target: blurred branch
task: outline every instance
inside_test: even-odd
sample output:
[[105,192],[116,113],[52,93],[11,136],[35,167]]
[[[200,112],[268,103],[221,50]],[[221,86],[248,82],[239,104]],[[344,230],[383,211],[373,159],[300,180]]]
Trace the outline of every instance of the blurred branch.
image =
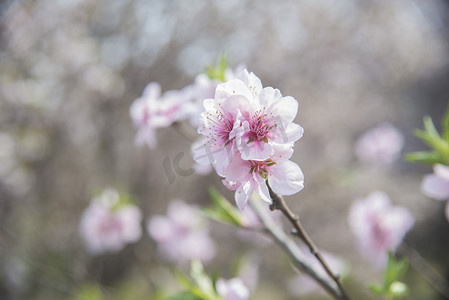
[[250,201],[250,205],[263,223],[267,231],[273,238],[285,251],[293,259],[293,263],[304,272],[311,276],[318,283],[331,295],[336,299],[345,300],[349,299],[339,288],[336,284],[321,276],[319,272],[313,266],[306,262],[305,256],[297,245],[272,219],[261,207],[261,205],[258,201],[251,198]]
[[350,300],[341,282],[339,274],[334,274],[331,270],[329,266],[320,253],[318,249],[310,238],[307,234],[299,220],[299,216],[294,214],[287,205],[283,197],[277,194],[269,187],[269,191],[273,202],[270,206],[270,210],[278,210],[282,212],[288,219],[294,228],[293,233],[301,239],[309,248],[311,252],[317,259],[323,267],[328,275],[334,280],[337,285],[340,292],[338,299]]

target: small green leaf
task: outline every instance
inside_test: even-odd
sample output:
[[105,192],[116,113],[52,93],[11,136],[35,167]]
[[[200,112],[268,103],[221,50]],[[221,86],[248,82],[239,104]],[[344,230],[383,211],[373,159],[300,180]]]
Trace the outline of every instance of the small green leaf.
[[432,164],[440,163],[442,158],[437,152],[425,151],[417,151],[419,152],[415,152],[407,153],[404,157],[405,160],[412,162],[424,163],[434,165]]
[[384,283],[384,289],[386,292],[392,283],[401,279],[405,274],[407,270],[408,264],[407,260],[403,259],[398,261],[395,258],[393,253],[389,251],[388,257],[387,270],[386,268]]
[[214,206],[210,208],[204,209],[203,212],[209,217],[213,219],[224,223],[233,225],[239,227],[243,227],[242,217],[239,211],[232,205],[215,189],[211,187],[209,190],[209,194]]
[[207,74],[209,78],[218,80],[222,82],[226,81],[225,80],[225,74],[228,67],[228,59],[227,54],[223,53],[222,53],[216,65],[215,66],[211,65],[207,67],[205,73]]

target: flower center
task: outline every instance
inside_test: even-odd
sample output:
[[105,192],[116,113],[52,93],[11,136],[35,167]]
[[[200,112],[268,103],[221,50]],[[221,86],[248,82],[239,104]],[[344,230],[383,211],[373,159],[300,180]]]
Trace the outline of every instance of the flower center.
[[255,141],[262,141],[268,143],[269,134],[272,129],[277,126],[276,121],[270,119],[266,113],[262,114],[261,112],[257,112],[252,118],[249,123],[249,138],[248,143]]
[[250,173],[255,173],[256,171],[260,175],[265,179],[266,179],[268,174],[267,167],[269,167],[277,163],[270,159],[268,159],[264,161],[256,161],[250,160]]

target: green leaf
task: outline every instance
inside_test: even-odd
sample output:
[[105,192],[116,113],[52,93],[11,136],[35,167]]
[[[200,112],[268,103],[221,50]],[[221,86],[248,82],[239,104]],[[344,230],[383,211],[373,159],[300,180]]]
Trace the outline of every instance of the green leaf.
[[400,280],[405,274],[407,270],[408,264],[407,260],[403,259],[398,261],[395,258],[393,253],[389,251],[388,257],[388,261],[386,270],[385,274],[384,285],[384,291],[387,291],[393,282]]
[[203,212],[209,217],[220,222],[233,225],[239,227],[243,227],[242,217],[240,212],[232,205],[215,189],[211,187],[209,190],[209,195],[214,205],[213,207],[204,209]]
[[215,288],[214,290],[212,281],[207,275],[204,271],[204,269],[202,265],[199,261],[195,260],[191,262],[191,273],[190,271],[191,276],[201,291],[208,295],[214,295],[215,293]]
[[209,78],[218,80],[222,82],[226,81],[225,80],[225,73],[227,69],[228,65],[228,58],[227,54],[223,53],[222,53],[216,65],[215,66],[211,65],[206,68],[206,74],[207,74]]
[[417,151],[419,152],[414,152],[408,153],[404,155],[404,159],[411,162],[425,163],[431,165],[442,162],[442,158],[444,160],[439,153],[435,152],[427,151]]
[[423,121],[424,123],[424,131],[420,130],[416,130],[415,135],[437,152],[444,156],[449,156],[449,142],[442,138],[441,137],[435,127],[432,120],[429,116],[425,116]]

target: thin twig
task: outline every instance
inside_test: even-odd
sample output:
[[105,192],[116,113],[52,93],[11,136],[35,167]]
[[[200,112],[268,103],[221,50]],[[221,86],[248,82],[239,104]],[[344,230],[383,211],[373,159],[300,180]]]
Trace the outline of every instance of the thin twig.
[[294,265],[314,279],[318,283],[332,296],[337,299],[342,300],[346,299],[336,284],[328,279],[320,275],[321,272],[314,266],[308,263],[306,257],[298,246],[272,219],[261,207],[261,205],[256,199],[250,199],[249,203],[265,227],[266,230],[272,237],[285,251],[292,258]]
[[270,205],[270,210],[279,210],[287,217],[290,222],[294,227],[295,231],[294,233],[308,246],[311,252],[317,259],[323,267],[328,275],[334,280],[338,287],[341,292],[342,298],[346,300],[351,300],[350,299],[343,286],[341,282],[339,274],[334,274],[331,270],[329,266],[320,253],[318,249],[308,235],[299,220],[299,216],[293,213],[287,205],[283,197],[272,191],[270,187],[269,188],[270,195],[274,203]]

